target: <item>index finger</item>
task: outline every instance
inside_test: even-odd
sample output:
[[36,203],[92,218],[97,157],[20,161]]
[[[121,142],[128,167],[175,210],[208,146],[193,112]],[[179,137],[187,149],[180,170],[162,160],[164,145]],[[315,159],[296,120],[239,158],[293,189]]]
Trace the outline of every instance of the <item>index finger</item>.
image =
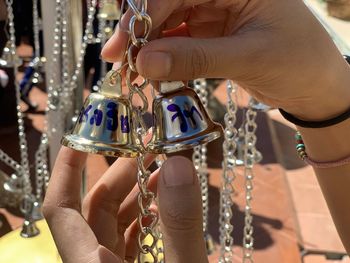
[[49,226],[57,247],[64,262],[78,262],[79,259],[96,251],[99,247],[97,240],[89,226],[80,214],[81,200],[80,190],[82,173],[86,160],[87,154],[75,151],[66,147],[62,147],[56,160],[43,206],[43,212]]
[[[122,60],[128,43],[129,38],[128,31],[129,21],[133,14],[132,10],[128,9],[128,10],[123,16],[120,23],[118,23],[115,33],[113,35],[107,42],[103,48],[101,54],[104,60],[111,62],[119,61]],[[208,0],[186,0],[188,1],[180,0],[165,1],[153,0],[148,0],[147,7],[147,14],[151,17],[152,21],[152,28],[155,29],[159,28],[166,20],[169,16],[179,8],[180,8],[210,1]],[[143,28],[137,28],[142,32]]]

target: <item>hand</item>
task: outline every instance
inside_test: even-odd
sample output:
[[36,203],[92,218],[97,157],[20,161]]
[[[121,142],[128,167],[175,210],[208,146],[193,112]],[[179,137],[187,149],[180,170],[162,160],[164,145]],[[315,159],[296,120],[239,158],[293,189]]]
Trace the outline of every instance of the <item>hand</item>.
[[[107,262],[123,263],[124,261],[133,262],[137,254],[137,240],[138,226],[136,221],[138,214],[138,187],[136,183],[137,164],[135,159],[118,159],[99,180],[86,197],[81,210],[81,178],[87,154],[79,152],[63,147],[59,153],[52,175],[43,207],[43,211],[62,259],[64,263]],[[172,157],[164,163],[162,168],[153,173],[149,182],[149,186],[152,191],[157,192],[165,252],[165,256],[171,262],[186,262],[189,257],[195,262],[207,262],[206,250],[203,239],[201,197],[199,186],[192,163],[183,157]],[[145,159],[145,165],[148,166],[153,162],[154,156],[147,155]]]
[[[152,41],[142,48],[137,57],[137,69],[142,76],[155,80],[182,80],[203,77],[232,79],[261,101],[273,106],[283,108],[288,112],[306,120],[323,120],[343,112],[350,107],[350,70],[328,35],[306,7],[301,0],[290,1],[272,0],[219,0],[215,1],[205,0],[176,0],[170,1],[148,0],[149,13],[153,21]],[[102,54],[103,58],[112,62],[121,60],[127,43],[128,36],[123,29],[127,28],[130,10],[124,17],[120,26],[104,48]],[[168,35],[179,36],[186,29],[187,37],[163,37]]]

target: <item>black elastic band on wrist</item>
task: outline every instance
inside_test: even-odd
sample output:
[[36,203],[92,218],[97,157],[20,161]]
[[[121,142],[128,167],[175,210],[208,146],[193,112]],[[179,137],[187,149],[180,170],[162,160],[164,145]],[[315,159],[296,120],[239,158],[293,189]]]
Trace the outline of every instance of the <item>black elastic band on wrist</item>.
[[[338,124],[350,118],[350,107],[347,111],[336,117],[327,120],[321,121],[307,121],[301,120],[290,114],[282,109],[279,109],[280,112],[285,119],[294,124],[300,127],[307,128],[324,128]],[[344,55],[345,60],[350,64],[350,56],[348,56]]]
[[332,126],[340,123],[344,121],[349,118],[350,118],[350,109],[338,116],[337,117],[322,121],[307,121],[301,120],[290,114],[281,109],[279,109],[280,112],[285,119],[294,124],[300,127],[307,128],[324,128]]

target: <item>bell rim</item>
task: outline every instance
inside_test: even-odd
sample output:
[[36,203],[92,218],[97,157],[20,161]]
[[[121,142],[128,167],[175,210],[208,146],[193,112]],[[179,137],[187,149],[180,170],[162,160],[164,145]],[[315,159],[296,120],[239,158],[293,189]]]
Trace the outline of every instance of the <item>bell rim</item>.
[[[195,135],[191,137],[186,138],[185,140],[180,141],[173,141],[170,143],[165,143],[159,140],[155,142],[151,141],[151,142],[147,144],[146,149],[147,152],[156,154],[167,153],[172,153],[187,150],[193,149],[194,147],[202,144],[206,144],[215,140],[219,138],[223,135],[223,129],[220,124],[214,123],[213,127],[210,127]],[[177,143],[180,146],[176,146]]]
[[133,158],[139,156],[139,151],[138,147],[130,144],[126,145],[119,145],[115,144],[115,147],[111,144],[104,146],[95,145],[93,141],[87,139],[81,140],[83,138],[77,138],[77,135],[71,134],[67,134],[62,137],[61,142],[62,145],[75,150],[92,154],[96,154],[106,156],[112,157],[116,157]]

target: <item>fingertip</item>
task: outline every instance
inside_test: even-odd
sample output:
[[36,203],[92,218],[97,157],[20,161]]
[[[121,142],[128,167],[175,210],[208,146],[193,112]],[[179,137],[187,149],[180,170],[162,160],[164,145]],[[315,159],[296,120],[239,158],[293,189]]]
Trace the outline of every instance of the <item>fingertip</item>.
[[101,54],[102,59],[107,62],[112,63],[118,61],[122,61],[126,48],[127,48],[128,36],[127,32],[121,31],[118,25],[116,29],[112,36],[106,43],[102,49]]
[[167,187],[173,187],[187,185],[193,185],[196,179],[194,166],[190,160],[182,156],[174,156],[166,160],[160,170],[160,178],[163,184]]
[[65,146],[62,146],[59,152],[57,159],[57,163],[64,164],[66,164],[72,167],[77,167],[79,168],[84,165],[86,159],[88,154],[84,152],[77,151]]

